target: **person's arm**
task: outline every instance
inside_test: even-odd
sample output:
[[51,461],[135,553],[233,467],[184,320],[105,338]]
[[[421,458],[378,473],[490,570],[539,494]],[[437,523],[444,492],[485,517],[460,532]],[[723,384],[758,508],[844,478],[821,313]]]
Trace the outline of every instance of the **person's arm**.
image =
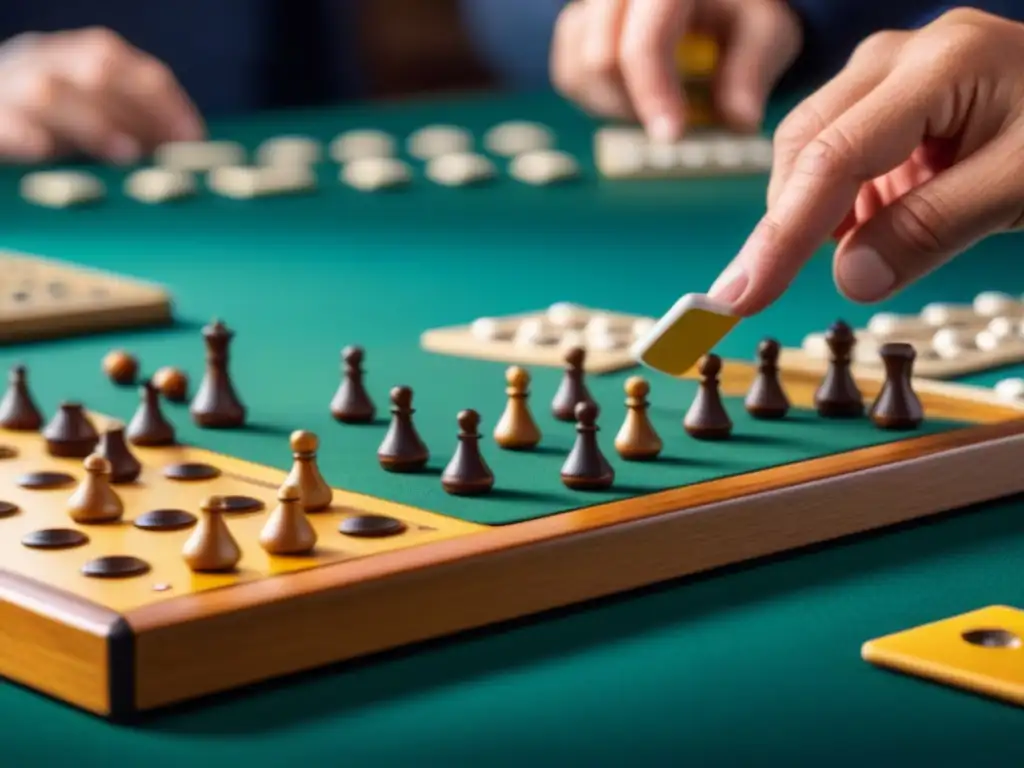
[[463,21],[477,55],[503,85],[516,88],[533,89],[549,87],[549,51],[556,19],[564,4],[564,0],[460,0]]

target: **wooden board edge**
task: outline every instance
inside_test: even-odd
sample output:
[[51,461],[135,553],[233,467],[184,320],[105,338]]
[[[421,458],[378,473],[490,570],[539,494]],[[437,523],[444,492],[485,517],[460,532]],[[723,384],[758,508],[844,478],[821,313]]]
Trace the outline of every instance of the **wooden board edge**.
[[129,718],[135,713],[135,679],[134,632],[123,616],[106,608],[24,576],[0,569],[0,614],[5,617],[0,623],[0,676],[102,716],[114,719]]
[[329,664],[524,616],[957,509],[1024,491],[1018,460],[1024,447],[1024,433],[1019,431],[1000,438],[732,498],[721,499],[564,536],[551,536],[495,551],[475,552],[427,567],[396,571],[341,588],[340,583],[284,600],[260,600],[214,612],[157,616],[148,608],[127,615],[136,633],[140,708],[150,709]]

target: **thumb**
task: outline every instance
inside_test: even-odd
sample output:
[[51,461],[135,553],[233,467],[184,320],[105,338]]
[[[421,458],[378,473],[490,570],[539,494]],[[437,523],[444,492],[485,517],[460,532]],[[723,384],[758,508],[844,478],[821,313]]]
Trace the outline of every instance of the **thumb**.
[[802,43],[799,23],[785,3],[772,2],[734,3],[734,16],[730,21],[716,77],[716,95],[717,107],[728,122],[752,130],[759,128],[768,98],[775,85],[796,58]]
[[851,300],[866,303],[878,302],[943,265],[986,236],[1019,227],[1024,217],[1024,184],[1014,163],[1007,162],[1017,151],[1012,142],[1004,135],[881,209],[864,223],[846,234],[835,254],[834,271],[837,288]]

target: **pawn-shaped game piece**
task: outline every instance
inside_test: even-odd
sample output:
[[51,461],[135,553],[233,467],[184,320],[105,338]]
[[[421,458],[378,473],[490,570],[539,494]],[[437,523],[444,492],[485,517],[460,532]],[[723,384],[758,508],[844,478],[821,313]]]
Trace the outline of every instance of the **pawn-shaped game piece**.
[[160,407],[159,392],[151,381],[146,381],[140,388],[140,403],[127,428],[126,435],[129,442],[138,446],[164,446],[174,444],[175,440],[175,431],[173,427],[163,414]]
[[111,465],[107,459],[97,454],[92,454],[86,458],[83,465],[86,475],[68,501],[67,508],[71,519],[80,524],[97,524],[118,521],[123,515],[124,508],[122,501],[110,485]]
[[201,504],[202,516],[184,546],[182,552],[183,557],[190,569],[196,572],[220,572],[233,570],[241,558],[241,550],[224,521],[223,514],[226,507],[225,498],[218,496],[210,496]]
[[649,418],[647,397],[650,391],[649,383],[641,376],[632,376],[625,381],[624,389],[627,397],[625,401],[626,415],[614,442],[615,447],[619,455],[625,460],[640,461],[654,459],[659,455],[663,447],[662,441],[656,432]]
[[235,391],[229,372],[229,346],[234,335],[221,321],[217,320],[202,329],[207,349],[205,374],[190,407],[190,412],[194,421],[198,426],[206,428],[235,428],[245,425],[246,409]]
[[139,369],[138,361],[134,356],[123,350],[112,350],[103,358],[102,365],[103,372],[115,383],[119,385],[129,385],[134,383]]
[[315,512],[327,509],[333,501],[333,491],[321,474],[317,465],[318,437],[312,432],[300,430],[292,433],[290,440],[290,446],[293,453],[293,465],[285,483],[299,488],[302,505],[306,512]]
[[731,434],[733,425],[722,400],[719,388],[719,376],[721,369],[721,358],[714,354],[707,354],[699,364],[698,371],[701,377],[698,391],[684,419],[684,429],[694,438],[708,440],[719,440],[728,438]]
[[61,402],[57,412],[43,430],[42,435],[46,442],[47,451],[51,456],[70,458],[84,458],[93,453],[99,440],[99,434],[87,415],[81,403],[75,402]]
[[745,407],[749,414],[755,418],[768,420],[783,418],[788,412],[790,405],[788,398],[781,384],[778,362],[780,353],[780,343],[771,338],[762,340],[758,346],[758,373],[749,390],[745,400]]
[[395,472],[414,472],[422,470],[429,460],[429,452],[419,435],[412,420],[414,410],[412,406],[413,392],[408,386],[396,386],[390,392],[392,419],[388,430],[378,450],[378,460],[385,470]]
[[7,429],[21,431],[36,431],[40,429],[43,423],[43,418],[30,393],[27,382],[27,372],[25,366],[17,365],[10,370],[8,377],[8,386],[0,403],[0,427]]
[[317,542],[317,534],[307,518],[301,499],[300,487],[287,481],[279,490],[277,496],[279,504],[270,514],[259,536],[259,543],[267,553],[275,555],[303,555],[311,553]]
[[496,442],[500,447],[510,450],[527,450],[536,447],[541,439],[541,433],[533,417],[528,404],[530,375],[523,367],[511,366],[506,371],[506,394],[508,398],[506,407],[495,428],[493,435]]
[[862,416],[864,411],[863,397],[852,376],[851,367],[853,350],[856,343],[856,336],[849,325],[840,320],[833,324],[826,333],[826,340],[830,353],[830,362],[827,372],[814,397],[815,406],[820,416],[827,418],[854,418]]
[[585,383],[585,363],[586,353],[583,347],[570,347],[564,356],[565,364],[563,376],[552,402],[552,412],[556,418],[562,421],[572,421],[576,420],[575,411],[576,405],[581,402],[594,402]]
[[596,434],[599,428],[596,424],[599,411],[598,406],[593,402],[582,402],[577,404],[575,411],[577,437],[572,448],[561,469],[561,478],[564,485],[572,490],[597,490],[609,488],[614,480],[614,471],[600,450]]
[[108,461],[111,467],[110,478],[111,482],[115,484],[135,482],[141,472],[141,464],[131,452],[126,440],[124,427],[119,424],[111,424],[102,432],[95,452]]
[[346,346],[342,351],[341,356],[343,364],[343,378],[330,404],[331,413],[336,420],[345,423],[368,423],[373,421],[376,411],[375,406],[364,385],[364,372],[362,368],[364,357],[364,350],[358,346]]
[[879,353],[885,369],[885,379],[884,384],[870,410],[871,419],[878,428],[893,430],[909,430],[917,428],[924,419],[923,405],[912,387],[912,373],[916,352],[912,344],[902,343],[886,343],[880,348]]
[[178,367],[166,366],[158,369],[151,378],[152,382],[159,392],[168,400],[172,402],[183,402],[187,399],[188,387],[188,375]]
[[454,495],[477,495],[489,492],[494,486],[494,475],[486,463],[481,453],[479,444],[480,436],[479,432],[480,416],[475,410],[463,410],[457,415],[458,431],[458,444],[452,458],[441,475],[441,482],[445,491]]

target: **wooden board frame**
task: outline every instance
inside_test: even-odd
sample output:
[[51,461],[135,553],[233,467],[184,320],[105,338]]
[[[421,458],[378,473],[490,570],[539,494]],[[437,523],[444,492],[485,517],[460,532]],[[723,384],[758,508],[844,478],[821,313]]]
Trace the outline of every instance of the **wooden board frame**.
[[[191,699],[684,576],[1024,492],[1019,458],[1024,454],[1024,409],[1002,404],[985,390],[922,380],[917,390],[931,415],[973,422],[964,429],[917,437],[622,500],[404,549],[169,599],[119,614],[0,569],[0,674],[99,715],[118,720]],[[721,384],[727,395],[744,393],[754,376],[753,365],[727,362]],[[793,404],[808,406],[818,379],[795,373],[783,377]],[[877,381],[861,382],[867,398],[878,393]]]

